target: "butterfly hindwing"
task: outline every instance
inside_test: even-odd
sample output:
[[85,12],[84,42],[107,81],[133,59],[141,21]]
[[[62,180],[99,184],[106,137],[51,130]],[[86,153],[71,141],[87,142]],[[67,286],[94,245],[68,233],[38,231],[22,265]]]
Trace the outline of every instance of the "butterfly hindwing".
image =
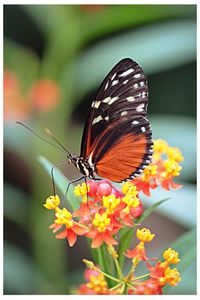
[[[81,149],[81,157],[93,164],[98,175],[114,181],[121,181],[131,176],[146,166],[150,158],[152,141],[151,140],[151,131],[149,127],[149,123],[146,118],[146,114],[148,99],[148,89],[146,77],[141,67],[131,59],[127,58],[122,60],[114,67],[103,81],[91,106],[84,130],[83,135]],[[115,175],[111,176],[113,164],[119,166],[115,170]]]

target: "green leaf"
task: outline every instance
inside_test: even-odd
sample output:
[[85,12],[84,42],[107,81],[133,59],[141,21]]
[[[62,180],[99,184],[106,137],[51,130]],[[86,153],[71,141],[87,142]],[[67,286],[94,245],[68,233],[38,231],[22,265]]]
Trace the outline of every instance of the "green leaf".
[[[56,167],[45,158],[39,155],[38,160],[50,176],[51,176],[51,171],[53,166],[54,168],[54,173],[53,171],[55,185],[57,186],[63,195],[63,196],[65,195],[67,186],[69,182],[59,169]],[[71,209],[76,210],[79,206],[79,202],[77,197],[75,197],[73,190],[73,185],[69,188],[67,196],[67,203],[70,205]]]
[[[129,248],[133,234],[136,228],[136,225],[134,228],[128,229],[123,233],[120,239],[119,248],[118,247],[119,261],[120,267],[122,268],[124,261],[125,257],[124,256],[124,252]],[[156,208],[166,201],[170,199],[171,198],[166,198],[157,202],[147,209],[146,209],[142,215],[137,221],[135,224],[138,225],[147,218],[150,214],[156,210]]]
[[[193,229],[186,233],[181,236],[176,242],[171,245],[171,248],[179,252],[179,255],[181,260],[179,264],[177,266],[178,269],[181,274],[182,280],[179,284],[180,288],[184,288],[185,284],[189,283],[188,282],[188,276],[183,276],[186,272],[192,265],[196,263],[196,252],[197,248],[196,241],[196,228],[193,228]],[[176,287],[174,288],[170,286],[166,286],[164,290],[166,294],[172,294]],[[193,277],[193,281],[191,281],[191,285],[193,285],[193,282],[196,281],[195,275],[195,271],[194,270],[192,276],[191,274],[189,275]]]
[[163,203],[170,199],[170,197],[163,199],[157,202],[144,211],[144,212],[138,220],[137,219],[136,225],[138,225],[148,217],[151,213],[155,211],[157,207],[161,205]]

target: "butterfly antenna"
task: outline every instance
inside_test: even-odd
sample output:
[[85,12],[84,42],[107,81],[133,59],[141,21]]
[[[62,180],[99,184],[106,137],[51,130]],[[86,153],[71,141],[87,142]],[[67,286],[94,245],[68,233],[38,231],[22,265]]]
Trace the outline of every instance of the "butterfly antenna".
[[[42,140],[54,147],[60,150],[60,151],[64,151],[63,150],[69,154],[70,155],[69,151],[66,151],[68,150],[64,148],[66,147],[62,146],[61,148],[47,140],[42,137],[37,133],[30,128],[26,125],[18,121],[16,123],[22,126],[26,129],[28,130],[33,134]],[[57,142],[61,147],[61,144]]]
[[46,134],[47,134],[61,147],[64,151],[68,153],[69,156],[71,156],[71,153],[61,144],[53,134],[48,128],[45,128],[45,130]]

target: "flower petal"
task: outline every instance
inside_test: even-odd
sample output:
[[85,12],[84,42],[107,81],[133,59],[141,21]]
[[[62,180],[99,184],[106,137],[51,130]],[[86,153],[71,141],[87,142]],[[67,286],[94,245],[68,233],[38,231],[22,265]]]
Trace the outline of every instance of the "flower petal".
[[64,230],[55,236],[55,237],[59,239],[63,239],[67,237],[68,233],[68,229],[66,227]]
[[102,234],[98,233],[97,233],[92,242],[91,245],[92,248],[96,248],[100,247],[103,242],[103,239]]
[[72,228],[72,229],[75,233],[75,234],[79,235],[83,235],[89,231],[89,229],[88,228],[84,228],[81,226],[77,224],[74,224]]
[[74,230],[68,229],[68,233],[67,237],[70,248],[71,247],[74,245],[77,239],[77,235],[72,231]]

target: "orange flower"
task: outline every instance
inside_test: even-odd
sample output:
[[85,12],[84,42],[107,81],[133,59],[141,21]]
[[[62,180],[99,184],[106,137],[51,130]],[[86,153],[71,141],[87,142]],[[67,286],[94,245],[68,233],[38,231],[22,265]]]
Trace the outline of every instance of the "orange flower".
[[111,220],[108,216],[106,212],[102,212],[104,213],[96,213],[92,223],[93,225],[93,229],[85,235],[93,239],[91,246],[92,248],[96,248],[101,246],[104,241],[107,244],[111,244],[116,245],[117,243],[117,241],[111,236],[114,234],[119,230],[119,227],[114,227],[112,223],[111,224]]
[[15,120],[19,119],[20,120],[28,118],[30,114],[30,110],[29,103],[26,98],[22,95],[21,90],[19,78],[17,76],[14,72],[9,70],[5,70],[4,73],[3,91],[4,93],[3,98],[4,96],[4,119],[6,122]]
[[65,226],[64,230],[56,235],[56,238],[60,239],[67,238],[69,245],[72,247],[75,243],[77,239],[77,235],[84,235],[89,230],[88,228],[77,223],[72,219],[72,214],[65,208],[62,209],[56,208],[56,218],[54,222],[54,223],[48,228],[53,229],[54,234],[56,232],[64,226]]
[[150,189],[155,189],[160,185],[163,189],[169,190],[172,188],[176,189],[181,187],[182,185],[174,183],[172,178],[179,176],[182,168],[179,164],[183,159],[181,152],[177,147],[171,147],[164,141],[160,139],[154,141],[154,151],[152,161],[152,163],[144,169],[143,174],[133,180],[134,185],[136,186],[138,191],[143,191],[144,195],[150,196]]
[[125,254],[126,257],[134,259],[138,262],[137,263],[142,260],[146,261],[149,260],[154,260],[157,258],[149,258],[147,257],[145,248],[144,243],[150,242],[153,238],[154,238],[155,234],[152,234],[149,229],[144,228],[142,229],[137,229],[137,238],[141,241],[137,244],[138,245],[131,250],[129,248]]
[[32,86],[30,90],[30,97],[31,101],[35,107],[41,111],[46,111],[55,107],[58,103],[60,99],[60,91],[59,87],[55,81],[47,79],[40,79],[35,82]]

